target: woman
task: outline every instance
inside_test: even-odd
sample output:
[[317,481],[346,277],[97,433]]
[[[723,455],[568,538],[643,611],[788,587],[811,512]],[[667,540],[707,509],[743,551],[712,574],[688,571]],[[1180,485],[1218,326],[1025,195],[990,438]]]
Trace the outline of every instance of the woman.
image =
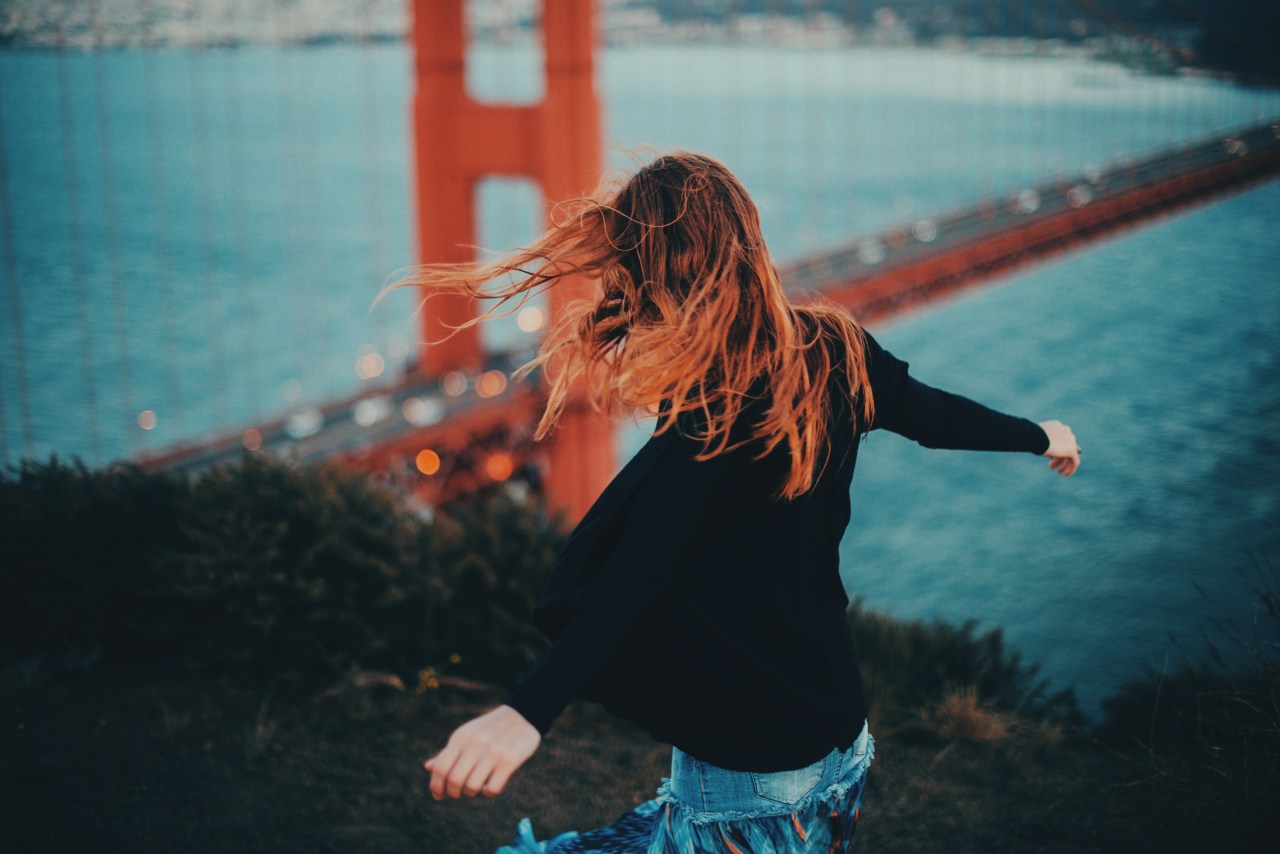
[[511,299],[524,300],[566,275],[585,274],[601,285],[597,299],[570,306],[521,373],[553,362],[549,402],[534,438],[549,434],[576,379],[587,378],[592,406],[614,413],[625,406],[657,411],[658,424],[647,444],[619,473],[573,531],[554,568],[533,619],[554,642],[503,704],[457,728],[443,749],[424,763],[435,799],[498,795],[574,696],[594,700],[672,746],[672,771],[650,799],[605,828],[535,843],[527,818],[511,851],[751,851],[845,850],[855,829],[873,746],[838,566],[837,546],[849,520],[849,489],[861,435],[883,427],[929,447],[1027,452],[1050,457],[1049,467],[1065,476],[1076,472],[1081,454],[1071,430],[1056,420],[1035,424],[920,383],[841,308],[821,302],[797,307],[786,299],[762,238],[757,208],[725,166],[705,156],[679,152],[656,158],[613,192],[557,209],[557,221],[528,248],[488,265],[429,265],[403,283],[498,300],[477,322]]

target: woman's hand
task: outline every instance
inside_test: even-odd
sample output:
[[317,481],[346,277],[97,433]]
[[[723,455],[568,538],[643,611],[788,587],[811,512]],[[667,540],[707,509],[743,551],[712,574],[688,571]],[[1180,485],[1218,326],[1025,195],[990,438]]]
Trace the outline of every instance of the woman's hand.
[[1051,458],[1050,468],[1065,476],[1071,476],[1079,467],[1081,450],[1070,427],[1057,420],[1051,420],[1038,424],[1048,436],[1050,445],[1043,455]]
[[451,735],[444,749],[424,763],[424,768],[431,773],[430,792],[437,801],[446,796],[456,799],[462,796],[473,797],[481,793],[492,798],[502,791],[510,777],[537,749],[541,740],[540,732],[512,707],[503,705],[458,727]]

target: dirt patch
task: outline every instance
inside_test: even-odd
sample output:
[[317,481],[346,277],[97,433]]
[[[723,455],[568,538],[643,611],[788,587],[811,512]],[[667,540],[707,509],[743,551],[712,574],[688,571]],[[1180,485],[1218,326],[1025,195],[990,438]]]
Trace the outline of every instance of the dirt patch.
[[[318,701],[272,697],[271,691],[158,678],[155,673],[97,671],[4,685],[0,745],[6,768],[0,807],[10,851],[365,852],[431,852],[435,854],[487,853],[512,840],[519,818],[532,817],[537,838],[604,825],[653,793],[669,769],[670,749],[589,704],[574,703],[501,798],[434,802],[420,762],[440,747],[455,726],[499,699],[495,690],[442,687],[421,694],[378,685]],[[918,733],[880,736],[855,849],[883,852],[1173,851],[1167,812],[1139,780],[1141,771],[1076,733],[1056,741],[1018,732],[1000,741],[941,741]]]

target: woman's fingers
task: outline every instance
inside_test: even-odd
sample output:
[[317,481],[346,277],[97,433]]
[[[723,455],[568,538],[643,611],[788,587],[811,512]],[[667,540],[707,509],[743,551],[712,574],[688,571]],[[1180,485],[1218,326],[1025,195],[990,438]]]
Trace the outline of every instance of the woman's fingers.
[[424,767],[432,773],[429,788],[434,799],[439,800],[444,796],[446,781],[457,761],[460,751],[457,745],[451,741],[444,750],[424,763]]
[[1064,476],[1071,476],[1079,467],[1078,457],[1066,456],[1061,457],[1052,457],[1049,465],[1051,469]]
[[456,799],[462,796],[464,784],[478,763],[479,756],[474,750],[464,750],[444,781],[444,791],[448,797]]
[[430,791],[435,799],[469,797],[482,793],[492,796],[501,792],[510,776],[535,752],[541,741],[541,733],[518,712],[509,706],[503,705],[460,726],[452,735],[444,750],[424,763],[424,768],[431,773]]
[[489,797],[494,797],[502,792],[517,766],[510,763],[499,763],[494,769],[487,782],[482,789],[483,794]]
[[462,785],[462,794],[467,797],[474,797],[479,794],[492,773],[495,763],[491,757],[483,757],[474,767]]

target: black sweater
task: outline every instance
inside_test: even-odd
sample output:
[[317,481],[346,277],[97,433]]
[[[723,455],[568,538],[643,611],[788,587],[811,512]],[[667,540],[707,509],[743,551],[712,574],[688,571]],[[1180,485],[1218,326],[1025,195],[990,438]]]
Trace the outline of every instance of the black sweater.
[[[846,612],[848,601],[839,573],[838,545],[850,518],[850,487],[861,433],[882,427],[928,447],[1045,453],[1049,438],[1038,425],[923,384],[908,375],[908,366],[867,335],[867,354],[875,411],[871,425],[858,423],[842,393],[833,393],[830,458],[812,490],[789,502],[772,498],[790,464],[784,442],[763,460],[752,460],[761,448],[752,444],[703,462],[691,459],[699,446],[674,429],[650,439],[611,482],[572,532],[552,571],[534,614],[534,624],[554,642],[505,700],[544,734],[574,696],[602,703],[612,713],[638,723],[653,736],[707,762],[729,769],[764,772],[804,767],[836,748],[847,749],[862,728],[867,709]],[[758,404],[746,406],[731,438],[743,437]]]

